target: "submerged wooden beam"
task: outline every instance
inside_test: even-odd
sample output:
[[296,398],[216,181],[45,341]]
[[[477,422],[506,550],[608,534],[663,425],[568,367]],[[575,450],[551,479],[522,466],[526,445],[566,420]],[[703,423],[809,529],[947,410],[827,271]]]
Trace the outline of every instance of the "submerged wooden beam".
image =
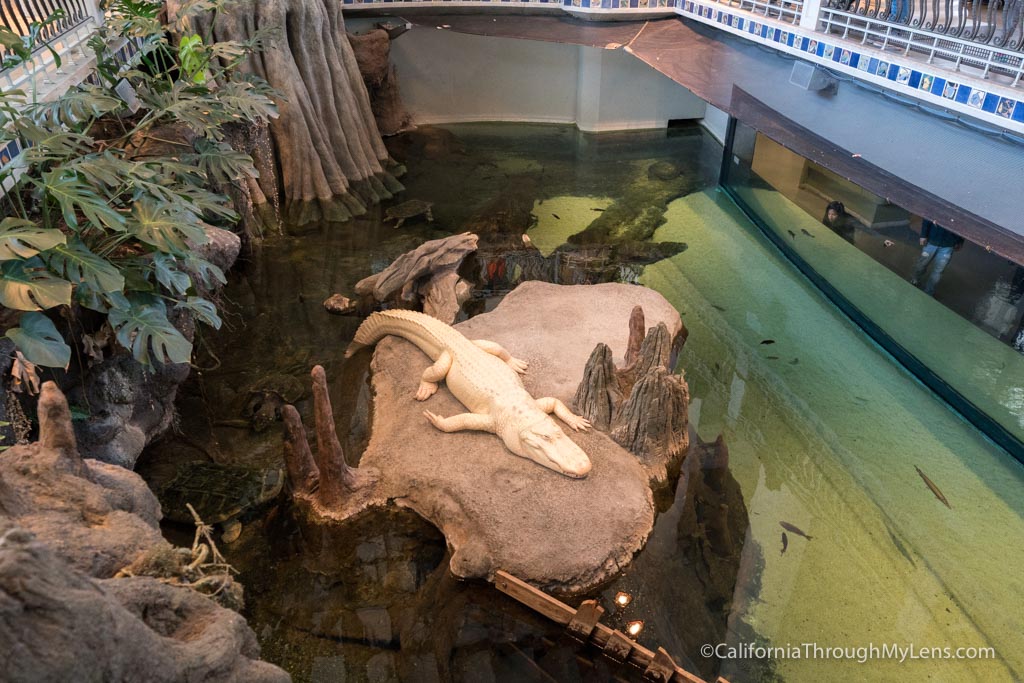
[[[632,640],[621,632],[595,621],[593,629],[589,629],[589,640],[614,660],[631,664],[644,670],[644,676],[646,680],[682,683],[707,683],[703,679],[676,665],[666,651],[661,648],[655,653]],[[588,627],[595,616],[599,619],[601,610],[594,601],[586,601],[581,607],[579,616],[577,610],[506,572],[498,570],[493,582],[497,589],[559,624],[569,627],[575,625],[571,632],[577,636],[587,629],[582,627],[585,623]],[[723,678],[719,677],[717,683],[729,683]]]

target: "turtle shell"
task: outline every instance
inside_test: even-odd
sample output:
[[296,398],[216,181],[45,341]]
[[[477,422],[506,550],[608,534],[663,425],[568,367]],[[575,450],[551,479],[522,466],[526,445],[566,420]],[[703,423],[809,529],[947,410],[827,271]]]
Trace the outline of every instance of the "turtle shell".
[[203,522],[209,524],[219,523],[238,516],[277,496],[283,487],[284,473],[282,468],[257,469],[222,465],[205,462],[190,462],[179,466],[173,479],[156,492],[166,518],[174,522],[189,523],[194,521],[186,506],[191,503]]
[[410,200],[391,207],[385,210],[386,217],[390,219],[409,218],[424,213],[432,207],[434,203],[421,200]]

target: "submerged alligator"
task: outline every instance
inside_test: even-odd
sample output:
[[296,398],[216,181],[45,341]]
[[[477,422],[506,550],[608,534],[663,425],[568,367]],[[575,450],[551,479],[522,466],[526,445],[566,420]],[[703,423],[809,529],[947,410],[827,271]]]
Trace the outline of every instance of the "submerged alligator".
[[391,310],[373,314],[364,321],[356,333],[349,355],[359,348],[374,344],[386,335],[399,336],[413,343],[435,362],[423,372],[415,399],[425,401],[437,391],[439,381],[445,380],[450,391],[470,412],[444,418],[426,410],[423,415],[438,429],[445,432],[477,430],[496,434],[513,453],[574,479],[585,477],[591,469],[591,463],[585,452],[566,436],[549,414],[553,413],[574,430],[586,430],[591,426],[587,420],[574,414],[557,398],[550,397],[535,399],[526,391],[519,376],[527,370],[526,362],[514,358],[499,344],[485,340],[470,340],[450,326],[426,314],[403,310]]

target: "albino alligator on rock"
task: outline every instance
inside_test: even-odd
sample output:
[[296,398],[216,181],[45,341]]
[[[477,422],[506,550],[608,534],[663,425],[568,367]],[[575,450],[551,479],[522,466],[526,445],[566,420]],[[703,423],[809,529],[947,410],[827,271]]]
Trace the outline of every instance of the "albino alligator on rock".
[[437,429],[446,432],[477,430],[495,433],[513,453],[574,479],[585,477],[592,467],[587,454],[565,435],[549,414],[553,413],[574,430],[586,430],[591,426],[587,420],[574,414],[558,399],[551,397],[535,399],[526,391],[519,377],[527,368],[526,362],[514,358],[497,343],[484,340],[470,340],[450,326],[425,314],[402,309],[374,313],[364,321],[356,333],[349,355],[359,348],[374,344],[386,335],[399,336],[413,343],[433,360],[434,364],[423,372],[416,399],[423,402],[437,391],[437,382],[445,379],[450,392],[472,412],[443,418],[429,411],[423,413]]

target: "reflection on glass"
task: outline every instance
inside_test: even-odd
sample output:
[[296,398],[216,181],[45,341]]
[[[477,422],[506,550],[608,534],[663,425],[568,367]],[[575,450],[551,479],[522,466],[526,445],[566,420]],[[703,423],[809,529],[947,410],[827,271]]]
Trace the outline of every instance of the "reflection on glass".
[[1020,392],[1024,379],[1024,269],[923,216],[917,216],[798,155],[753,130],[738,125],[728,183],[735,196],[809,266],[868,319],[968,401],[1020,440],[1024,433],[1024,405]]

